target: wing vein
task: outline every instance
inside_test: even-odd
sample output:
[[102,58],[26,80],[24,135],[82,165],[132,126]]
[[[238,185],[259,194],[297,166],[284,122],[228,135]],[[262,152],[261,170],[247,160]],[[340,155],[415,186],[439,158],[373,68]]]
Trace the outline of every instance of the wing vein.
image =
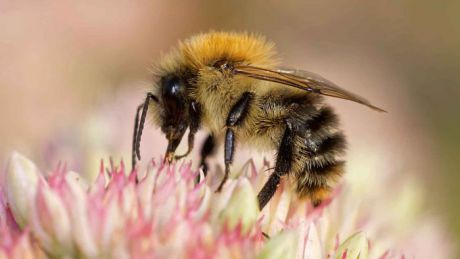
[[385,110],[373,105],[367,100],[340,87],[316,74],[307,71],[295,70],[274,70],[252,66],[245,65],[234,66],[232,72],[236,75],[243,75],[251,78],[273,82],[293,87],[313,93],[339,98],[356,102],[366,106],[377,111],[386,112]]

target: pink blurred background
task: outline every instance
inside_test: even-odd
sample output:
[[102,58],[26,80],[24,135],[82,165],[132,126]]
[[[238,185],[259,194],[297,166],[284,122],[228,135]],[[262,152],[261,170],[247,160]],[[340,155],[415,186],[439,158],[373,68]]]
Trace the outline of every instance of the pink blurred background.
[[[44,169],[52,169],[59,160],[67,161],[69,167],[77,171],[96,171],[99,159],[111,157],[130,162],[130,145],[135,107],[153,84],[150,69],[160,56],[179,40],[198,32],[205,32],[211,29],[258,32],[277,43],[278,51],[285,65],[316,72],[344,87],[363,96],[387,110],[387,114],[377,113],[357,104],[328,99],[339,112],[350,143],[349,160],[353,166],[366,165],[366,159],[378,157],[382,174],[393,172],[403,178],[411,176],[424,184],[427,193],[426,210],[439,215],[454,235],[460,236],[459,180],[460,140],[457,134],[460,130],[460,76],[460,1],[442,2],[407,0],[394,2],[384,1],[251,1],[207,1],[113,1],[0,1],[0,116],[2,123],[0,130],[0,157],[3,164],[14,149],[32,158]],[[147,125],[142,153],[145,158],[161,155],[165,142],[155,128]]]

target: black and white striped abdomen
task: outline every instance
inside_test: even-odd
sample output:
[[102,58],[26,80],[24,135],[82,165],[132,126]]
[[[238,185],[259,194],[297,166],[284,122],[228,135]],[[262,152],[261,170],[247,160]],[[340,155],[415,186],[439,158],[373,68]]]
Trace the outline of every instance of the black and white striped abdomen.
[[296,112],[300,115],[304,113],[305,116],[297,116],[307,118],[303,120],[297,120],[296,124],[295,145],[291,175],[295,177],[296,184],[295,188],[300,197],[310,197],[314,203],[319,202],[327,195],[343,173],[345,163],[342,159],[346,148],[346,141],[345,137],[338,127],[338,117],[330,107],[324,106],[317,108],[310,106]]

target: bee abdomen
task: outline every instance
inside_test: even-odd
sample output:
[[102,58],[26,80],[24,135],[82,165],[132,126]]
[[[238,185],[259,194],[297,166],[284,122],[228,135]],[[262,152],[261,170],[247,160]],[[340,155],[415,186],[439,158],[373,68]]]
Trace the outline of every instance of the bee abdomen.
[[294,168],[298,168],[295,173],[296,181],[296,190],[300,197],[309,197],[315,205],[319,204],[330,192],[343,173],[345,163],[341,158],[345,152],[346,146],[345,136],[337,127],[338,123],[338,119],[334,112],[329,107],[325,107],[318,110],[316,114],[308,119],[301,127],[305,132],[299,132],[296,142],[297,146],[297,160],[293,162],[299,164]]

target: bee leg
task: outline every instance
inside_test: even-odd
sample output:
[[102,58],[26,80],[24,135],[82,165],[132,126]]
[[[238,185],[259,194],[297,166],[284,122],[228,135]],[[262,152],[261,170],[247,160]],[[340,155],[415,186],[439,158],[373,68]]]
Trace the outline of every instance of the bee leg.
[[[136,164],[136,157],[139,161],[140,159],[140,146],[141,138],[148,109],[149,103],[150,101],[157,102],[158,102],[158,98],[156,96],[149,92],[150,93],[147,93],[145,101],[137,107],[137,109],[135,118],[133,138],[132,147],[132,172],[135,168]],[[142,112],[139,118],[139,115],[142,109]],[[138,182],[137,176],[136,178],[136,182]]]
[[225,155],[224,154],[225,160],[225,172],[224,177],[221,182],[217,190],[218,193],[221,190],[227,179],[230,171],[230,167],[233,161],[234,150],[235,142],[235,136],[233,128],[239,124],[244,118],[247,112],[249,106],[253,98],[253,94],[249,92],[244,92],[240,98],[233,106],[230,111],[227,118],[226,125],[227,129],[225,139],[225,147],[224,151]]
[[[206,177],[208,169],[208,165],[206,161],[206,158],[213,154],[215,150],[215,140],[213,136],[214,135],[209,134],[204,143],[201,149],[200,156],[201,156],[200,165],[203,171],[204,177]],[[200,180],[200,175],[197,175],[195,181],[197,184]]]
[[235,141],[234,132],[232,128],[227,128],[225,140],[225,147],[224,151],[225,155],[225,171],[224,176],[216,192],[220,192],[222,188],[226,181],[227,181],[230,170],[231,163],[233,162],[234,147]]
[[190,107],[190,118],[191,122],[189,126],[188,143],[188,148],[186,153],[182,155],[175,156],[176,161],[177,160],[182,158],[185,157],[190,154],[193,149],[194,145],[195,134],[196,134],[200,127],[201,115],[201,109],[200,105],[196,102],[192,100]]
[[289,123],[288,124],[283,135],[279,149],[276,163],[275,170],[269,178],[258,195],[259,208],[262,210],[272,197],[275,193],[280,182],[280,177],[286,174],[290,171],[292,163],[292,156],[293,138],[292,129]]
[[188,147],[187,152],[181,155],[177,155],[173,158],[176,160],[182,159],[183,158],[189,155],[193,149],[194,145],[194,142],[195,132],[193,132],[190,128],[190,131],[188,135]]
[[132,145],[132,170],[134,170],[136,165],[136,148],[137,138],[139,123],[139,116],[140,112],[144,105],[142,104],[141,104],[137,107],[134,125],[134,129]]

